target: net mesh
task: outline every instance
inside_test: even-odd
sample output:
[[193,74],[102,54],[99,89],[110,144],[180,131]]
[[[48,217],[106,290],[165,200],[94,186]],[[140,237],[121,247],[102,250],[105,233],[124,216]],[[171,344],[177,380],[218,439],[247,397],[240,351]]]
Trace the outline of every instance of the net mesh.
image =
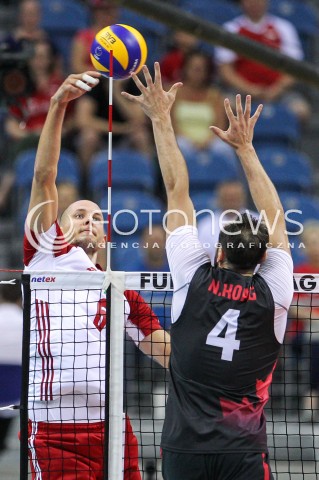
[[[108,478],[104,472],[103,457],[105,433],[108,429],[109,418],[105,420],[105,406],[108,395],[108,375],[105,371],[105,361],[108,313],[105,293],[101,286],[104,277],[94,271],[93,276],[77,274],[77,278],[64,275],[31,275],[30,314],[30,360],[28,418],[37,422],[29,422],[29,453],[31,460],[28,478],[36,478],[38,468],[44,480],[56,469],[64,470],[61,479],[69,480],[68,468],[75,468],[76,479],[89,478],[88,471],[93,468],[97,473],[96,478]],[[270,399],[266,408],[268,440],[272,470],[275,480],[315,479],[319,471],[318,457],[319,437],[319,275],[297,275],[295,279],[295,294],[288,318],[287,332],[273,379]],[[125,480],[161,479],[160,439],[168,390],[168,371],[137,348],[141,341],[158,328],[157,317],[162,328],[169,330],[172,286],[169,274],[146,273],[125,274],[125,293],[120,308],[125,321],[123,369],[124,373],[124,410],[123,431],[122,468],[126,469]],[[111,354],[111,363],[122,361]],[[138,448],[130,431],[131,426],[137,439]],[[151,354],[156,352],[155,345],[151,346]],[[112,455],[112,437],[110,443],[110,455]],[[82,449],[79,455],[78,443]]]
[[[51,478],[59,478],[60,472],[65,472],[61,478],[67,478],[73,468],[77,478],[86,478],[91,470],[96,472],[97,478],[102,478],[104,470],[104,442],[105,381],[106,329],[106,293],[99,289],[76,290],[66,286],[60,289],[33,288],[31,283],[29,371],[28,406],[29,418],[28,428],[32,478]],[[31,279],[42,284],[54,283],[56,279],[55,275],[38,276]]]

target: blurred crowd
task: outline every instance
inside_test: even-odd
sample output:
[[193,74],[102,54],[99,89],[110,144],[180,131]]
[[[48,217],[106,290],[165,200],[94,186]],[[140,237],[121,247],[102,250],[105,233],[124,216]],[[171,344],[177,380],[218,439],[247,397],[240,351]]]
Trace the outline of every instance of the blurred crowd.
[[[149,51],[147,64],[151,70],[154,60],[160,61],[164,84],[168,89],[174,82],[182,81],[184,86],[179,90],[172,115],[178,142],[189,167],[191,192],[196,210],[211,209],[215,216],[203,213],[198,215],[200,236],[209,251],[213,262],[220,215],[226,210],[254,210],[234,152],[219,141],[208,127],[212,125],[228,128],[222,103],[226,96],[233,100],[236,93],[251,94],[254,104],[265,103],[263,115],[256,128],[255,145],[267,171],[279,190],[285,209],[290,211],[292,253],[297,271],[319,273],[319,201],[315,191],[316,161],[300,149],[302,135],[309,125],[313,114],[311,91],[291,76],[279,72],[229,50],[203,42],[193,34],[169,29],[160,23],[119,7],[111,0],[22,0],[15,3],[19,10],[8,30],[2,23],[0,30],[0,62],[3,66],[0,77],[0,245],[5,254],[0,254],[1,268],[21,268],[23,226],[29,199],[35,151],[51,97],[66,75],[92,69],[89,53],[93,37],[103,27],[116,23],[127,23],[139,29],[146,39]],[[112,269],[163,271],[168,269],[165,251],[164,231],[161,223],[165,208],[165,195],[158,168],[150,124],[140,109],[126,103],[120,91],[137,92],[131,79],[114,82],[113,101],[113,169],[114,210],[131,209],[137,214],[138,222],[132,225],[132,216],[118,215],[115,227]],[[59,206],[61,211],[78,198],[85,197],[106,205],[108,145],[108,80],[103,78],[98,87],[71,105],[64,126],[63,144],[58,175]],[[297,24],[279,15],[278,2],[267,0],[196,0],[177,0],[172,3],[207,20],[215,19],[228,31],[255,41],[297,60],[312,61],[314,39],[318,31],[306,32]],[[156,210],[156,221],[151,233],[147,216],[139,213],[146,208]],[[301,327],[293,327],[288,340],[296,346],[300,338]],[[314,371],[309,390],[319,391],[319,372]],[[315,358],[319,357],[316,333],[313,348]],[[305,8],[312,8],[305,2],[298,2]],[[296,228],[296,221],[307,227]]]

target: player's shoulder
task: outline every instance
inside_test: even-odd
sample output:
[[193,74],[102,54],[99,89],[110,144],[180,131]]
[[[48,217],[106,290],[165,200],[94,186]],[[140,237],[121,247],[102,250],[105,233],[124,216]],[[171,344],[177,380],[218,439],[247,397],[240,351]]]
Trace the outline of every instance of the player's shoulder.
[[63,232],[60,227],[57,219],[46,232],[35,232],[27,227],[25,229],[23,244],[24,252],[24,265],[27,267],[36,261],[37,263],[45,261],[47,267],[48,265],[49,259],[55,259],[62,256],[65,258],[65,255],[72,251],[76,250],[75,246],[69,243],[65,237]]
[[270,259],[273,261],[279,261],[285,263],[291,264],[293,263],[291,254],[282,248],[277,247],[279,248],[268,248],[266,252],[266,259]]
[[259,270],[258,268],[258,273],[268,281],[266,282],[273,281],[277,282],[279,278],[283,281],[290,282],[293,276],[293,261],[291,255],[287,252],[281,248],[268,248],[266,254],[266,258],[261,264]]

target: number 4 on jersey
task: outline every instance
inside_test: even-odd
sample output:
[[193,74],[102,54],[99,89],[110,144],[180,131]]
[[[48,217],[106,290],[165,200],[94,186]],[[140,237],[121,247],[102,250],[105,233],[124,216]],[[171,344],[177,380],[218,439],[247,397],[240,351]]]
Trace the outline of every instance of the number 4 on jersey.
[[[221,360],[232,361],[233,355],[234,350],[239,350],[240,345],[240,341],[236,339],[236,334],[238,326],[238,318],[240,314],[240,310],[232,309],[228,309],[219,321],[209,333],[206,340],[206,344],[222,348]],[[225,328],[227,326],[224,338],[219,336]]]

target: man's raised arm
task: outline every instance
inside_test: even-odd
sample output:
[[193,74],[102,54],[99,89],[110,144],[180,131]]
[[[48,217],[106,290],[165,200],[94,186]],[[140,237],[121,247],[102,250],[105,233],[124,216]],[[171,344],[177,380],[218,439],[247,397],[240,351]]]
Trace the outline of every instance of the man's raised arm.
[[89,71],[83,74],[69,75],[51,99],[50,106],[44,126],[41,133],[36,156],[29,208],[27,220],[28,228],[39,232],[48,230],[57,218],[58,202],[56,184],[56,178],[61,146],[62,127],[67,105],[71,101],[83,95],[86,91],[90,91],[99,81],[100,73],[93,71]]
[[229,100],[225,99],[225,108],[227,116],[229,120],[229,127],[227,131],[223,131],[217,127],[211,127],[215,134],[235,149],[240,161],[247,179],[251,195],[256,207],[259,212],[264,212],[269,232],[269,240],[272,247],[277,247],[282,248],[290,253],[285,221],[284,211],[279,197],[275,187],[262,166],[252,143],[253,139],[254,128],[257,121],[262,110],[262,105],[259,105],[255,113],[251,117],[251,96],[247,94],[244,112],[242,107],[241,96],[237,94],[236,99],[236,116],[232,111]]
[[155,70],[154,83],[148,69],[145,65],[143,69],[146,85],[143,84],[135,74],[131,75],[134,81],[141,93],[139,97],[131,95],[126,92],[121,93],[132,102],[140,104],[146,115],[151,119],[160,167],[167,195],[168,207],[169,214],[167,218],[167,223],[168,231],[171,232],[178,227],[187,224],[193,225],[194,221],[194,210],[192,202],[189,196],[189,183],[188,172],[186,164],[182,154],[177,144],[172,124],[170,112],[176,96],[177,89],[183,85],[181,83],[177,83],[172,86],[168,92],[163,90],[159,62],[155,62]]

